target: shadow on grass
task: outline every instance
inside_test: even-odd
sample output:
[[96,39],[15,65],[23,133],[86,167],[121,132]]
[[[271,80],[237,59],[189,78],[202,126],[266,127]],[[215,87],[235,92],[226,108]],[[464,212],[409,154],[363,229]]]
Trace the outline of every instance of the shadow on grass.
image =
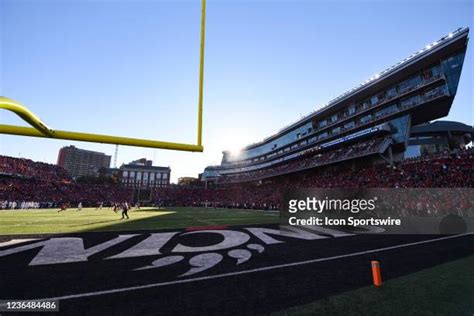
[[[110,224],[97,227],[90,227],[79,230],[78,232],[124,231],[142,231],[172,229],[181,229],[193,226],[203,226],[226,225],[232,226],[241,225],[266,224],[275,222],[263,214],[256,219],[255,217],[247,217],[235,218],[233,213],[228,211],[224,211],[217,216],[216,214],[210,215],[199,214],[199,208],[195,209],[184,209],[179,210],[153,209],[133,210],[128,212],[130,219],[119,220],[111,220]],[[156,215],[141,217],[137,217],[144,213],[149,214],[154,211]],[[121,212],[117,212],[117,216],[121,216]],[[96,222],[89,225],[97,224],[102,222]],[[110,221],[104,221],[105,224]]]
[[[145,208],[138,210],[132,210],[128,212],[130,219],[121,220],[121,210],[115,213],[112,211],[99,213],[94,211],[86,210],[77,221],[74,218],[76,212],[70,212],[57,217],[57,222],[55,218],[50,219],[46,222],[39,222],[36,226],[43,224],[40,228],[5,232],[0,234],[0,239],[8,240],[17,236],[24,238],[46,238],[53,235],[57,237],[68,234],[77,234],[89,232],[112,232],[125,231],[130,232],[168,230],[178,230],[193,226],[206,226],[227,225],[231,226],[261,224],[273,224],[278,222],[278,217],[274,218],[268,216],[262,212],[252,212],[244,215],[238,210],[220,210],[211,212],[207,209],[201,208],[184,208],[156,209],[158,208]],[[28,225],[31,220],[27,218],[27,222],[23,225]],[[20,218],[18,222],[26,221],[25,219]],[[51,214],[56,214],[56,210],[52,210]],[[50,216],[50,212],[43,215]],[[69,218],[70,213],[73,217]]]
[[[109,224],[96,227],[85,228],[78,231],[79,232],[92,232],[115,231],[136,231],[147,230],[170,229],[176,227],[183,222],[191,222],[194,220],[184,218],[181,216],[176,216],[174,212],[167,211],[163,209],[160,210],[156,209],[146,209],[142,210],[133,210],[128,212],[129,219],[121,219],[122,213],[119,211],[113,215],[118,217],[113,220],[102,221],[85,224],[79,226],[90,226],[96,224],[109,223]],[[151,212],[157,213],[154,215],[148,215],[145,217],[137,217],[141,214],[146,213],[153,213]]]
[[116,219],[112,220],[109,220],[94,222],[83,224],[69,226],[71,227],[75,227],[88,226],[92,225],[105,223],[118,221],[121,219]]
[[[141,209],[133,209],[129,211],[129,213],[138,212],[170,212],[170,211],[164,208],[145,208]],[[121,213],[121,211],[117,211],[117,213]]]

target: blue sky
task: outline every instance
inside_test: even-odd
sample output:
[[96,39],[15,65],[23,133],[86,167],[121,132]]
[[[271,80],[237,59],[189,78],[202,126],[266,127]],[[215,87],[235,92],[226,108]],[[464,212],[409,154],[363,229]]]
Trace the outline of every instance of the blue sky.
[[[154,160],[155,165],[172,166],[172,181],[182,176],[196,176],[207,165],[220,163],[222,150],[234,148],[263,139],[373,75],[461,26],[473,27],[473,1],[242,1],[208,0],[204,109],[204,153],[190,153],[119,146],[118,164],[144,157]],[[0,0],[0,94],[21,101],[53,128],[193,143],[196,138],[200,2],[196,1],[42,0]],[[69,144],[113,155],[116,146],[1,135],[0,140],[0,154],[56,163],[58,149]],[[469,46],[457,95],[448,118],[473,125],[473,52]],[[11,113],[0,110],[0,122],[10,124],[25,124]]]

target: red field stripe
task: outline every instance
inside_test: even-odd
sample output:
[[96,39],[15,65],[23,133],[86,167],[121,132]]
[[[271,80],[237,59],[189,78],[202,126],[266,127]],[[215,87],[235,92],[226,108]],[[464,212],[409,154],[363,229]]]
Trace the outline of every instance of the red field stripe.
[[184,230],[188,231],[192,231],[207,230],[217,230],[226,229],[230,226],[228,225],[220,225],[218,226],[194,226],[188,227]]

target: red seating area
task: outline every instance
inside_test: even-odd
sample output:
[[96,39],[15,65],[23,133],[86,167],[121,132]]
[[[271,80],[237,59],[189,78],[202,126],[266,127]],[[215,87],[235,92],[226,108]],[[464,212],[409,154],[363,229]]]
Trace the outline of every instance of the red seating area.
[[0,175],[6,175],[15,177],[28,178],[37,178],[43,180],[53,180],[58,181],[67,180],[71,180],[66,170],[61,167],[56,165],[39,162],[35,162],[31,160],[27,159],[9,157],[5,156],[0,156]]
[[[338,171],[321,168],[310,169],[296,173],[289,173],[264,180],[245,183],[228,183],[209,188],[201,187],[171,186],[158,189],[152,192],[152,203],[164,206],[210,206],[234,208],[278,209],[283,193],[289,190],[312,187],[321,188],[449,188],[470,188],[474,187],[474,149],[458,150],[455,154],[446,153],[406,160],[391,167],[380,165],[363,168],[355,171],[338,168]],[[20,159],[1,157],[2,165],[2,175],[0,175],[0,208],[7,208],[14,200],[19,206],[23,202],[32,202],[39,203],[39,207],[55,207],[62,203],[76,204],[82,202],[84,206],[94,206],[99,202],[107,203],[115,201],[133,201],[133,189],[123,187],[118,184],[88,184],[71,182],[63,170],[56,166]],[[300,169],[305,166],[305,162],[297,161]],[[353,153],[360,154],[359,150],[354,149]]]
[[85,206],[95,206],[98,202],[109,203],[115,201],[132,201],[132,191],[119,185],[78,184],[73,182],[67,183],[52,181],[46,181],[35,179],[0,178],[0,209],[3,201],[16,201],[19,206],[21,202],[39,202],[41,207],[56,207],[63,203],[68,203],[75,205],[80,202]]
[[285,191],[303,188],[429,188],[474,188],[474,149],[466,149],[454,154],[447,153],[424,157],[420,159],[410,159],[391,167],[380,165],[361,169],[357,171],[345,170],[329,172],[323,168],[308,171],[302,174],[289,174],[282,177],[271,178],[258,185],[253,183],[230,184],[207,189],[203,188],[169,187],[155,192],[154,201],[162,205],[199,206],[207,205],[221,207],[267,209],[278,209]]
[[382,137],[362,142],[356,143],[351,146],[347,146],[337,149],[321,153],[320,154],[314,150],[308,152],[302,157],[286,163],[280,164],[274,167],[244,173],[234,174],[236,175],[231,174],[224,176],[219,179],[219,183],[233,183],[251,181],[257,180],[298,171],[303,169],[312,168],[325,165],[332,164],[337,162],[375,154],[377,153],[379,148],[387,138]]
[[104,184],[100,185],[96,184],[81,184],[73,182],[72,180],[64,169],[56,165],[31,161],[33,160],[0,156],[0,208],[11,208],[11,202],[15,201],[18,209],[22,202],[38,202],[40,207],[55,207],[62,203],[68,203],[75,204],[82,202],[84,206],[93,206],[100,202],[106,202],[128,200],[132,200],[132,193],[130,189],[124,188],[119,185]]

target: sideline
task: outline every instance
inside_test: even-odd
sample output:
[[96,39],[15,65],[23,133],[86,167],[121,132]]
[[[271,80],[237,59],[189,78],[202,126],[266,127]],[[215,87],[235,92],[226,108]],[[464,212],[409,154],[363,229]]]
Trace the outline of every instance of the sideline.
[[195,278],[155,283],[137,286],[91,292],[44,298],[30,298],[30,300],[66,300],[97,296],[132,291],[146,289],[171,285],[189,283],[199,281],[209,280],[223,278],[238,275],[242,275],[265,271],[314,263],[327,261],[379,252],[413,246],[423,244],[473,235],[474,233],[466,233],[463,234],[438,238],[410,243],[387,247],[357,252],[335,256],[315,259],[291,263],[270,266],[246,270],[200,277]]

